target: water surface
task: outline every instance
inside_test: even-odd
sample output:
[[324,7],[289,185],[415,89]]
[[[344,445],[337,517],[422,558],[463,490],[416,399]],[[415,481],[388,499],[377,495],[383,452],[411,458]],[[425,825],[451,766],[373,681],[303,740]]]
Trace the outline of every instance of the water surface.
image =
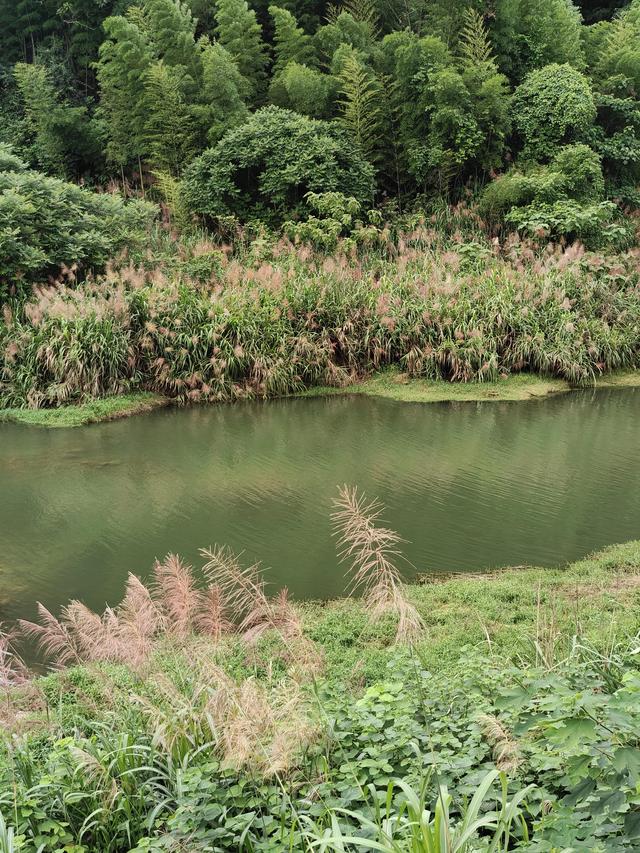
[[197,549],[221,542],[245,553],[246,560],[262,560],[274,589],[286,584],[296,597],[331,597],[344,592],[344,568],[338,564],[328,516],[338,483],[357,484],[386,503],[385,519],[407,539],[406,554],[416,571],[473,570],[524,563],[549,565],[575,559],[607,544],[640,537],[640,388],[568,394],[524,403],[409,404],[358,396],[305,399],[179,410],[162,410],[140,417],[76,429],[45,429],[0,423],[0,618],[31,617],[36,598],[55,610],[70,598],[79,598],[95,608],[120,600],[128,570],[145,576],[156,558],[174,550],[201,566]]

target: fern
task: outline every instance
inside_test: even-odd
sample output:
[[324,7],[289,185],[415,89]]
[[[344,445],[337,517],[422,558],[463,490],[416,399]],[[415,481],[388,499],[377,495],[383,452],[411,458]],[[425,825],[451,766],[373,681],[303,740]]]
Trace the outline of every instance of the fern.
[[363,156],[370,162],[375,162],[382,121],[381,93],[380,84],[352,53],[344,61],[340,76],[341,84],[341,96],[340,104],[342,111],[341,122]]
[[464,62],[470,65],[476,65],[489,63],[495,64],[492,47],[485,25],[483,16],[476,10],[472,8],[467,8],[464,14],[464,25],[460,35],[459,52]]

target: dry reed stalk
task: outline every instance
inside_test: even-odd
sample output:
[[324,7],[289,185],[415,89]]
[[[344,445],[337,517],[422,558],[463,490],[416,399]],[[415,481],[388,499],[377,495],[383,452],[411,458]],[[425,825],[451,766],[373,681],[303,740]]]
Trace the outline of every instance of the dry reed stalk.
[[265,583],[258,563],[254,564],[245,569],[241,567],[237,557],[229,549],[216,546],[211,549],[201,549],[201,555],[208,560],[202,570],[210,582],[218,586],[231,611],[240,618],[239,631],[247,642],[254,642],[267,630],[272,629],[278,631],[284,638],[301,635],[301,624],[295,609],[289,600],[286,589],[281,591],[276,599],[270,600],[265,593]]
[[182,561],[180,557],[174,554],[168,554],[162,562],[156,561],[154,567],[155,582],[153,590],[155,597],[160,603],[164,612],[168,631],[181,638],[186,637],[192,630],[201,608],[201,593],[197,588],[191,567]]
[[481,714],[478,719],[483,735],[492,747],[494,760],[498,770],[506,772],[513,772],[522,764],[522,759],[517,741],[496,716],[488,714]]
[[423,630],[424,624],[417,610],[408,599],[400,573],[394,561],[402,556],[398,546],[403,541],[395,531],[375,524],[382,512],[382,506],[374,501],[367,503],[365,495],[359,496],[356,487],[345,486],[339,489],[339,496],[334,502],[335,510],[332,515],[335,533],[338,538],[339,555],[341,559],[350,562],[351,582],[351,592],[362,590],[364,603],[371,619],[387,613],[394,613],[398,618],[396,641],[410,643],[415,641]]

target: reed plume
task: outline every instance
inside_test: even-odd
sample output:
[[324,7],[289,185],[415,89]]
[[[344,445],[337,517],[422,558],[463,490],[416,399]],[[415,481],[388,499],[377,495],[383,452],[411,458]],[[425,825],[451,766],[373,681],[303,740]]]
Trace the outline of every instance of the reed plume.
[[56,668],[62,667],[81,662],[81,656],[74,637],[68,625],[64,624],[66,608],[63,608],[61,620],[57,619],[42,603],[38,602],[37,606],[40,623],[36,623],[28,620],[19,620],[19,624],[23,634],[34,639],[40,651],[48,658],[53,658]]
[[416,640],[424,627],[419,613],[409,600],[395,561],[402,557],[399,545],[403,540],[396,532],[386,527],[375,526],[382,512],[382,506],[376,501],[367,502],[365,495],[360,496],[356,487],[345,486],[339,489],[339,497],[334,501],[333,524],[338,543],[340,560],[350,562],[351,584],[351,593],[361,591],[366,608],[372,620],[386,613],[394,613],[398,619],[396,641],[409,643]]
[[195,625],[200,632],[217,642],[225,635],[231,632],[233,628],[233,624],[227,616],[227,608],[219,584],[210,584],[200,596],[200,606],[195,618]]
[[148,588],[134,575],[129,573],[127,581],[125,596],[115,612],[116,648],[119,659],[136,667],[145,663],[151,652],[154,635],[163,625],[162,615]]
[[498,770],[506,772],[514,771],[523,763],[518,743],[513,736],[496,716],[488,714],[482,714],[477,718],[483,735],[492,748],[494,761]]
[[284,589],[275,600],[270,600],[265,593],[265,582],[258,563],[243,569],[236,555],[227,548],[216,546],[214,548],[201,550],[201,554],[207,561],[202,571],[210,582],[219,586],[222,595],[233,613],[238,615],[240,621],[238,627],[239,631],[248,642],[254,642],[265,630],[274,629],[284,637],[301,633],[300,621],[289,599],[287,593]]
[[162,606],[166,618],[168,631],[181,638],[186,637],[192,630],[201,608],[201,594],[196,585],[191,567],[182,561],[178,555],[168,554],[162,562],[156,561],[154,567],[155,583],[153,589],[153,593]]

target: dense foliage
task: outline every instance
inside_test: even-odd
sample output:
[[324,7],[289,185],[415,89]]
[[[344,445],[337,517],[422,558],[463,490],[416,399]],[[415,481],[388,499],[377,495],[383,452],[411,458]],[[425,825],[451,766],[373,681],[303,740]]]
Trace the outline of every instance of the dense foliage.
[[[602,201],[636,205],[640,158],[640,0],[574,4],[568,0],[521,0],[385,3],[368,0],[346,0],[335,6],[318,0],[268,4],[265,0],[222,0],[212,5],[196,0],[74,0],[68,3],[2,0],[0,7],[0,141],[10,142],[29,165],[58,176],[99,184],[110,178],[143,194],[154,188],[184,223],[195,215],[215,226],[230,216],[276,222],[305,213],[304,194],[340,191],[369,205],[385,202],[404,209],[435,195],[459,198],[465,187],[486,183],[515,164],[518,173],[545,167],[561,145],[586,144],[603,165]],[[517,211],[503,222],[509,228],[535,227],[553,235],[582,236],[570,223],[587,219],[595,229],[617,216],[617,208],[599,208],[556,187],[553,203],[570,211],[548,210],[549,200],[534,194],[525,218]],[[183,198],[177,182],[186,174]]]
[[0,148],[0,302],[13,294],[29,291],[31,282],[44,283],[49,275],[56,279],[61,273],[72,282],[86,269],[100,270],[112,256],[144,235],[154,215],[153,207],[137,200],[124,202],[121,196],[106,193],[98,194],[64,181],[29,169],[5,147]]
[[[313,385],[343,385],[375,369],[393,364],[412,376],[459,381],[492,381],[524,370],[587,384],[604,371],[640,365],[640,285],[636,252],[606,258],[573,247],[537,257],[529,246],[514,239],[501,257],[488,242],[450,243],[447,251],[435,231],[418,222],[413,231],[396,236],[403,246],[400,255],[384,229],[360,228],[339,242],[335,258],[284,241],[250,243],[242,262],[204,242],[156,255],[155,265],[148,260],[112,268],[105,279],[76,288],[59,286],[41,290],[37,299],[6,311],[0,378],[0,398],[6,406],[49,406],[132,390],[149,390],[191,401],[215,401],[284,395]],[[359,240],[378,242],[357,257],[352,256]],[[320,234],[328,221],[333,234],[333,219],[317,219]],[[462,207],[462,220],[478,214]],[[586,166],[585,184],[593,178]]]

